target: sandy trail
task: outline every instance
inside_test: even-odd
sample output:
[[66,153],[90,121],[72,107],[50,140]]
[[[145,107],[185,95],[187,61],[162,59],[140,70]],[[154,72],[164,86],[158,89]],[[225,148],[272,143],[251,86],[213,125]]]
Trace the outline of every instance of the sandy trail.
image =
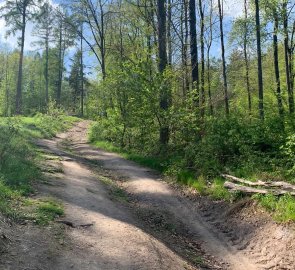
[[[41,192],[57,198],[63,202],[65,206],[65,220],[74,224],[77,228],[70,228],[66,231],[71,243],[67,243],[70,249],[63,250],[62,255],[57,258],[52,269],[94,269],[120,269],[124,270],[151,269],[170,269],[174,270],[183,269],[193,269],[180,257],[158,240],[141,229],[126,207],[122,206],[110,199],[110,197],[105,185],[100,182],[95,174],[80,162],[79,158],[75,159],[71,154],[67,154],[59,149],[59,142],[67,137],[70,133],[66,133],[54,140],[43,140],[37,143],[51,153],[62,157],[62,166],[63,172],[60,177],[51,179],[50,185],[45,185],[41,187]],[[79,225],[86,225],[91,225],[84,228],[79,227]]]

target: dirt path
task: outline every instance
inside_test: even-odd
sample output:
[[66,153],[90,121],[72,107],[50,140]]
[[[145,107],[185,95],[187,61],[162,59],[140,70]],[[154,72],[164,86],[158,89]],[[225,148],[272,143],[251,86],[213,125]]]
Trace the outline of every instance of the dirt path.
[[[288,229],[263,219],[250,223],[240,219],[232,219],[224,214],[228,206],[214,205],[213,201],[191,201],[160,179],[159,175],[148,169],[126,160],[115,154],[96,149],[87,144],[87,128],[90,122],[84,121],[77,124],[69,131],[52,140],[42,140],[38,144],[49,153],[59,156],[62,172],[53,174],[47,185],[40,186],[41,193],[56,197],[65,204],[65,220],[74,226],[59,225],[67,229],[63,237],[50,234],[50,228],[45,236],[35,229],[27,237],[27,242],[35,232],[36,251],[24,258],[18,265],[12,262],[2,269],[54,269],[58,270],[71,269],[103,269],[135,269],[176,269],[214,269],[237,270],[276,269],[295,269],[294,254],[294,239]],[[108,182],[108,178],[115,179],[122,189]],[[194,262],[201,267],[195,267],[186,261]],[[48,259],[42,260],[42,254]],[[34,261],[34,254],[39,259]],[[132,201],[127,203],[130,197]],[[273,248],[274,240],[276,244]]]
[[[56,261],[53,269],[76,269],[94,270],[101,269],[120,269],[124,270],[151,269],[193,269],[184,260],[155,238],[142,230],[137,223],[126,207],[120,205],[112,200],[107,188],[98,180],[96,175],[84,165],[82,160],[62,151],[59,144],[70,135],[75,135],[72,133],[67,133],[61,135],[57,140],[42,140],[39,145],[62,158],[61,164],[63,171],[59,177],[55,177],[50,181],[50,185],[45,185],[41,187],[41,192],[57,198],[63,202],[65,206],[65,216],[64,220],[73,224],[75,228],[68,227],[67,234],[69,242],[65,245],[71,249],[63,251]],[[66,258],[71,258],[71,263],[69,266],[69,260]]]
[[[101,150],[95,149],[87,144],[87,122],[82,122],[69,132],[63,135],[62,138],[67,139],[70,144],[70,148],[75,152],[88,159],[98,161],[106,169],[119,176],[124,179],[123,186],[129,193],[136,197],[137,201],[141,204],[143,203],[151,208],[164,210],[168,212],[177,219],[185,221],[186,225],[203,243],[203,248],[209,253],[224,261],[228,264],[226,269],[242,270],[249,269],[247,270],[258,269],[258,267],[239,251],[230,244],[228,240],[221,235],[217,235],[207,222],[206,223],[196,209],[194,209],[190,201],[179,197],[169,185],[162,181],[159,181],[158,177],[149,170],[124,159],[113,153],[108,153]],[[179,266],[175,269],[180,269]]]
[[77,125],[69,132],[63,136],[69,144],[70,149],[87,159],[96,162],[109,171],[111,175],[121,178],[121,185],[130,195],[136,199],[139,208],[143,206],[153,210],[168,213],[168,216],[173,218],[175,222],[180,221],[184,222],[184,226],[190,231],[190,235],[196,237],[201,244],[201,249],[207,253],[213,255],[221,262],[226,262],[219,267],[226,269],[240,270],[269,269],[295,269],[294,247],[294,232],[290,228],[278,225],[269,219],[262,213],[254,213],[253,218],[251,216],[253,213],[245,217],[242,210],[240,216],[231,220],[226,216],[228,205],[221,209],[220,207],[212,208],[212,201],[209,202],[209,207],[205,207],[200,202],[195,204],[190,200],[182,196],[163,181],[160,181],[159,177],[149,169],[139,166],[132,162],[128,161],[113,153],[109,153],[92,147],[87,144],[87,127],[89,123],[82,122]]

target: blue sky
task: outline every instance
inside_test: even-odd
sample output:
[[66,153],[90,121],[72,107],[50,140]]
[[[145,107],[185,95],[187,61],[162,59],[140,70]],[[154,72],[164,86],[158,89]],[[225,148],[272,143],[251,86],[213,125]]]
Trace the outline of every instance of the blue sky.
[[[225,13],[227,18],[230,19],[234,18],[242,14],[243,8],[242,4],[243,6],[242,0],[226,0],[225,3]],[[4,19],[0,19],[0,32],[2,43],[4,40],[10,44],[13,48],[17,46],[17,37],[9,36],[6,41],[5,38],[5,34],[6,30],[5,23]],[[31,34],[33,27],[33,26],[30,22],[27,27],[26,42],[25,46],[27,50],[32,50],[37,49],[32,46],[32,42],[36,40],[37,39],[33,36]],[[4,4],[5,2],[4,0],[0,0],[0,6]],[[58,1],[54,1],[52,0],[50,1],[56,4],[59,2],[62,2],[62,0]]]
[[[242,15],[243,9],[243,0],[225,0],[224,4],[225,16],[225,31],[229,31],[229,26],[231,21],[238,16]],[[0,19],[0,39],[1,43],[7,43],[12,49],[17,47],[17,36],[13,36],[5,37],[6,28],[4,19]],[[33,46],[33,42],[38,39],[32,35],[33,23],[28,23],[26,31],[25,46],[25,51],[33,51],[39,49]],[[212,48],[212,53],[215,57],[220,55],[220,50],[219,41],[217,40]],[[70,58],[73,54],[76,48],[70,48],[66,62],[70,62]],[[55,6],[62,2],[62,0],[56,1],[58,0],[50,0]],[[4,4],[6,0],[0,0],[0,6]],[[66,63],[67,67],[70,63]],[[214,0],[216,5],[217,0]],[[93,62],[92,60],[87,62]]]

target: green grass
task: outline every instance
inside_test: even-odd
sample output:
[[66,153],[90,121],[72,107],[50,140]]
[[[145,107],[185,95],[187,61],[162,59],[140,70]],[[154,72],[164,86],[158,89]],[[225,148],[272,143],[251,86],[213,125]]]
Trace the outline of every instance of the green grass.
[[215,178],[212,184],[209,189],[210,196],[214,199],[217,200],[224,200],[228,201],[233,200],[235,196],[229,192],[225,187],[224,189],[224,180],[219,178]]
[[37,205],[36,214],[36,223],[40,225],[46,225],[51,221],[52,221],[56,218],[63,215],[64,214],[64,210],[61,204],[57,201],[53,199],[49,198],[47,199],[43,199],[39,201],[38,201]]
[[65,116],[61,115],[56,117],[54,117],[47,115],[40,114],[34,117],[29,117],[13,118],[11,119],[19,119],[21,128],[24,135],[28,138],[32,137],[35,138],[50,138],[59,132],[63,131],[71,127],[74,122],[78,121],[78,118],[70,116]]
[[[43,178],[39,164],[42,159],[42,155],[34,145],[33,140],[39,138],[49,138],[53,136],[57,133],[67,129],[77,120],[77,118],[59,115],[58,116],[42,115],[40,114],[35,117],[18,117],[0,118],[0,212],[7,217],[15,221],[19,221],[23,219],[30,219],[33,214],[31,210],[37,211],[40,219],[43,214],[44,220],[48,220],[45,216],[45,209],[43,212],[33,207],[26,207],[28,203],[28,196],[34,192],[33,183]],[[36,199],[35,203],[39,203]]]
[[275,196],[271,194],[267,194],[269,195],[254,195],[253,198],[257,200],[262,207],[272,214],[275,220],[279,222],[287,222],[291,221],[294,222],[295,220],[295,197],[288,194],[278,197],[280,196]]
[[130,152],[132,151],[127,151],[121,148],[116,146],[110,142],[104,141],[92,141],[91,144],[97,147],[106,151],[117,153],[121,155],[123,157],[127,159],[135,162],[141,165],[151,168],[160,172],[164,172],[166,168],[164,164],[163,165],[164,160],[156,157],[149,156],[145,156],[135,153]]

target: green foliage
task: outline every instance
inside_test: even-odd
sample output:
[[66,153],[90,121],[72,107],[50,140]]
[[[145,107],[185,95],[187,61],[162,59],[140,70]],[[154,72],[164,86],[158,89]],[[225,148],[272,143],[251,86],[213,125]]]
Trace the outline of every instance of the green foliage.
[[63,130],[69,127],[71,123],[73,123],[77,119],[69,117],[66,117],[63,110],[59,108],[58,107],[55,102],[51,101],[50,101],[48,105],[47,113],[45,114],[38,113],[34,118],[35,127],[42,131],[42,137],[51,137],[58,132]]
[[[205,135],[198,140],[189,142],[182,153],[182,164],[201,174],[213,177],[219,174],[225,170],[232,172],[238,176],[250,178],[257,177],[265,172],[275,175],[280,175],[289,179],[286,174],[286,167],[285,165],[286,157],[280,154],[280,147],[285,144],[286,138],[288,133],[282,133],[282,123],[276,118],[270,119],[266,119],[264,124],[254,119],[249,120],[241,118],[241,116],[232,117],[226,118],[210,118],[204,124],[204,129]],[[181,154],[181,150],[177,150],[177,155]]]
[[295,198],[289,194],[278,197],[271,194],[267,194],[269,195],[255,195],[254,198],[258,200],[261,206],[265,208],[268,211],[273,214],[274,217],[276,221],[282,222],[295,221]]
[[277,202],[277,198],[276,196],[271,194],[266,194],[268,195],[258,195],[254,196],[254,198],[258,198],[261,205],[262,206],[269,211],[274,211],[276,210]]
[[289,168],[289,170],[288,171],[292,178],[292,181],[295,182],[295,135],[293,134],[287,138],[285,145],[282,146],[281,149],[283,153],[286,157],[287,164],[287,168]]
[[[274,177],[280,175],[289,179],[286,173],[286,161],[293,162],[292,136],[287,139],[287,132],[282,134],[282,123],[277,118],[267,119],[262,126],[260,121],[253,119],[248,120],[233,116],[229,118],[210,118],[205,121],[203,128],[206,135],[198,138],[188,137],[186,132],[180,133],[174,137],[169,150],[163,156],[159,155],[155,155],[151,149],[149,153],[136,145],[121,147],[119,137],[110,137],[109,130],[117,128],[115,123],[110,123],[108,119],[100,120],[92,126],[90,133],[90,141],[98,143],[107,150],[119,152],[125,151],[139,154],[139,156],[152,156],[154,161],[161,165],[160,171],[165,171],[169,174],[176,175],[180,171],[193,171],[193,174],[204,175],[207,177],[213,177],[219,174],[226,168],[238,176],[247,178],[258,177],[264,173],[272,173]],[[106,145],[105,139],[111,143]],[[187,130],[187,125],[185,125],[183,130]],[[285,126],[289,125],[286,120]]]
[[207,183],[206,179],[202,176],[199,176],[198,179],[196,179],[188,178],[188,185],[191,186],[197,190],[201,195],[205,195],[208,194],[208,190]]
[[158,151],[158,130],[160,126],[165,124],[171,117],[170,112],[166,113],[159,109],[159,97],[160,89],[168,83],[173,87],[172,83],[176,74],[172,72],[168,69],[162,77],[155,73],[150,76],[152,67],[149,60],[132,59],[132,61],[126,61],[119,64],[112,65],[109,71],[109,75],[98,87],[91,90],[89,96],[88,112],[90,112],[90,116],[98,120],[95,128],[99,131],[95,136],[99,136],[101,140],[106,140],[111,142],[118,146],[128,149],[132,149],[139,150],[148,154]]
[[[212,117],[207,119],[203,124],[205,135],[201,137],[196,137],[194,141],[184,131],[174,135],[171,146],[164,155],[152,155],[146,156],[146,153],[135,147],[130,149],[120,147],[119,141],[103,141],[106,137],[102,135],[105,131],[99,121],[92,126],[90,133],[90,140],[97,146],[109,151],[114,151],[143,165],[151,167],[177,179],[178,182],[191,186],[196,189],[202,194],[208,194],[215,199],[221,199],[230,200],[234,198],[223,186],[223,181],[215,177],[225,170],[241,177],[269,180],[292,180],[286,170],[294,160],[293,156],[293,136],[288,134],[292,132],[292,120],[286,119],[284,125],[285,132],[281,133],[282,127],[282,122],[277,118],[267,118],[262,126],[259,120],[251,119],[244,119],[239,116],[232,116],[228,118],[221,117],[217,118]],[[207,179],[213,179],[213,184],[208,183]],[[188,126],[184,126],[185,131]]]

